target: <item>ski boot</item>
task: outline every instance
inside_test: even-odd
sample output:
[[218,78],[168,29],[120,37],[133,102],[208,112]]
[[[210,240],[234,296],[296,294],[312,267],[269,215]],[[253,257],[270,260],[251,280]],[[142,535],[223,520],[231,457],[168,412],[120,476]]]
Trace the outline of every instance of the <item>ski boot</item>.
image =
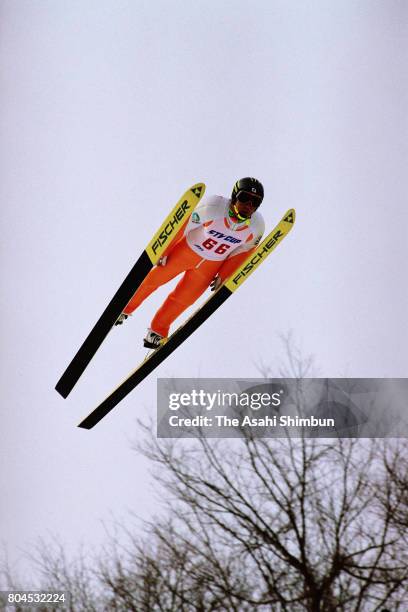
[[122,325],[123,323],[130,315],[128,315],[122,312],[116,321],[114,325],[116,326],[118,325]]
[[153,331],[152,329],[148,328],[146,336],[143,341],[144,345],[144,347],[151,349],[156,349],[163,345],[167,340],[167,339]]

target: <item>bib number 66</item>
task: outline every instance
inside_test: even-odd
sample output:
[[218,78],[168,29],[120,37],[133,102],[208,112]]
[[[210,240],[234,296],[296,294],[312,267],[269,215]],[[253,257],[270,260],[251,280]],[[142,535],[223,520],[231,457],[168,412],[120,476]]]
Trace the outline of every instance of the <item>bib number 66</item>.
[[216,249],[215,247],[214,253],[219,254],[224,254],[230,247],[230,245],[223,243],[219,244],[217,241],[212,238],[207,238],[202,244],[202,246],[208,250],[212,250],[218,243],[219,245]]

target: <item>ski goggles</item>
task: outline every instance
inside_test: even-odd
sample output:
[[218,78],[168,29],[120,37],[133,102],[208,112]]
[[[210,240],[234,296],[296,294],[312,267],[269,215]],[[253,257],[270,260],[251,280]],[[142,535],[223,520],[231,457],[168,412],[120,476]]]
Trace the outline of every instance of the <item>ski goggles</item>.
[[232,205],[232,209],[231,207],[228,212],[230,218],[236,222],[240,222],[247,221],[249,220],[251,215],[244,215],[240,213],[237,209],[235,205]]
[[261,196],[255,195],[255,194],[243,191],[240,191],[236,196],[236,201],[241,203],[244,204],[249,204],[256,208],[261,204],[262,200]]

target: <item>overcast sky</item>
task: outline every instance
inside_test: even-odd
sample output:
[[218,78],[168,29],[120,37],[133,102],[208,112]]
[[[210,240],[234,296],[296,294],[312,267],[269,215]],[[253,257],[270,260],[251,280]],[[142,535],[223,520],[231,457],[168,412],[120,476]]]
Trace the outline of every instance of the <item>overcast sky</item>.
[[[320,376],[407,377],[407,192],[407,2],[390,0],[241,1],[2,0],[0,7],[0,184],[2,235],[1,315],[0,538],[14,560],[29,542],[51,530],[74,547],[80,540],[93,544],[103,540],[102,521],[126,513],[126,508],[147,517],[155,506],[147,463],[131,451],[129,440],[140,436],[135,417],[155,417],[156,377],[254,377],[259,360],[278,367],[283,354],[278,335],[291,329],[304,354],[315,354]],[[270,229],[290,206],[297,209],[297,223],[291,234],[273,255],[206,324],[92,431],[79,430],[76,425],[145,355],[140,338],[170,288],[160,289],[122,328],[114,329],[67,401],[54,392],[55,383],[145,245],[181,194],[194,182],[204,181],[209,193],[228,195],[238,177],[257,176],[266,187],[262,213]]]

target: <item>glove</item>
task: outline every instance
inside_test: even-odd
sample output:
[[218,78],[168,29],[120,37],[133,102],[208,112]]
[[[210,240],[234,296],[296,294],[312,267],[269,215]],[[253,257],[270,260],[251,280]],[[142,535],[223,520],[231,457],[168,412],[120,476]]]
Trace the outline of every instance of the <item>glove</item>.
[[168,256],[163,256],[158,260],[157,265],[158,266],[165,266],[167,262]]
[[217,274],[211,282],[210,285],[211,291],[217,291],[220,286],[221,286],[222,282],[223,282],[221,277]]
[[115,326],[120,325],[122,325],[124,321],[128,318],[129,315],[125,314],[126,313],[121,313],[117,320],[116,319]]

